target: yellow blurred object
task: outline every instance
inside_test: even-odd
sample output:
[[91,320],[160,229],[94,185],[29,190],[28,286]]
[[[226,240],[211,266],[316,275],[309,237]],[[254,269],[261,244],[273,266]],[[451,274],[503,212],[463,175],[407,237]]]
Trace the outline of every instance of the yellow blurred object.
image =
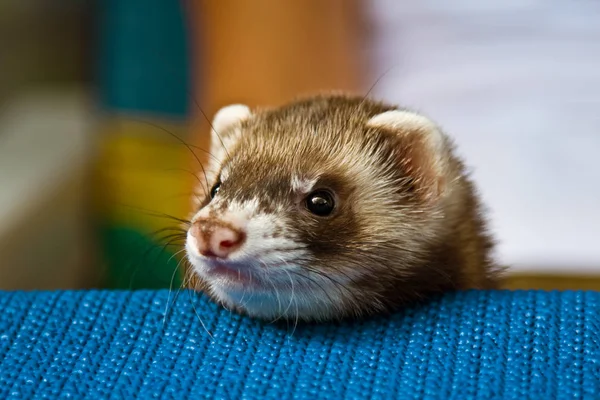
[[167,130],[180,137],[187,127],[183,124],[148,121],[160,128],[141,122],[133,121],[124,117],[118,117],[107,123],[103,130],[98,171],[100,193],[96,197],[98,209],[108,221],[137,227],[150,231],[173,225],[173,221],[156,216],[156,214],[165,214],[180,218],[186,218],[190,212],[193,194],[192,189],[199,184],[194,171],[186,171],[188,158],[192,155],[186,147],[161,129]]

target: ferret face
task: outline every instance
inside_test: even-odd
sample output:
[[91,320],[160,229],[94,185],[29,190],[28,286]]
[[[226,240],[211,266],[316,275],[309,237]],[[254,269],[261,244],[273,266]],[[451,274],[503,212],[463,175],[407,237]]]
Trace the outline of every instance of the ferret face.
[[224,108],[215,116],[211,163],[207,175],[210,187],[192,218],[186,244],[187,255],[195,274],[200,278],[207,293],[223,305],[260,318],[280,318],[314,320],[328,319],[351,314],[364,314],[385,308],[389,291],[399,290],[413,272],[412,266],[420,262],[420,251],[435,241],[440,213],[440,191],[443,184],[441,143],[444,139],[431,122],[419,115],[356,99],[322,97],[292,104],[276,110],[252,113],[247,107],[235,105]]

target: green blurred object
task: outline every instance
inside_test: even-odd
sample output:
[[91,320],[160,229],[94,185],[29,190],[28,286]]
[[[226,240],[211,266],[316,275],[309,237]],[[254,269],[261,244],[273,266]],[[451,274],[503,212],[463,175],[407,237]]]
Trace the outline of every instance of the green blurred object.
[[177,289],[181,287],[182,280],[181,275],[177,270],[180,259],[174,256],[174,252],[165,249],[164,245],[152,239],[149,235],[145,235],[138,230],[119,226],[105,226],[103,230],[105,258],[110,262],[109,268],[111,272],[108,277],[106,284],[109,288],[118,289],[137,289],[142,288],[153,289],[168,288]]

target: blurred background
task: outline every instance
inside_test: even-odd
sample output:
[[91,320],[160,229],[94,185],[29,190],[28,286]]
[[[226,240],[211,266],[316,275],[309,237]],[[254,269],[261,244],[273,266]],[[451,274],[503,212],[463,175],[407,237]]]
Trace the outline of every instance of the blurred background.
[[205,150],[209,144],[209,119],[219,107],[238,101],[253,106],[278,105],[300,95],[323,90],[371,91],[372,96],[420,110],[441,123],[456,140],[481,189],[498,242],[497,258],[511,267],[503,285],[508,288],[600,289],[600,169],[596,157],[600,149],[600,4],[588,1],[525,1],[425,0],[418,2],[390,0],[271,1],[145,0],[6,0],[0,1],[0,289],[107,288],[156,288],[180,285],[180,276],[174,273],[183,256],[180,240],[165,246],[167,230],[189,214],[199,162],[206,161],[205,153],[193,147],[196,156],[175,137]]

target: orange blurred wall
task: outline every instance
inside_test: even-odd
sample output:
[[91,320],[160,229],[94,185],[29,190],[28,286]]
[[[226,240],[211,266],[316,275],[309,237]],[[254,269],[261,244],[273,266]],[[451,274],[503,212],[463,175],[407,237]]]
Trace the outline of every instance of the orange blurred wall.
[[[364,25],[358,0],[331,0],[326,2],[314,0],[288,0],[284,1],[258,0],[248,1],[220,0],[190,2],[189,12],[196,75],[194,79],[194,92],[203,110],[210,119],[221,106],[233,103],[244,103],[250,106],[270,106],[277,105],[299,95],[328,90],[363,91],[365,72],[360,44]],[[210,133],[206,119],[199,112],[192,123],[195,144],[208,150]]]

